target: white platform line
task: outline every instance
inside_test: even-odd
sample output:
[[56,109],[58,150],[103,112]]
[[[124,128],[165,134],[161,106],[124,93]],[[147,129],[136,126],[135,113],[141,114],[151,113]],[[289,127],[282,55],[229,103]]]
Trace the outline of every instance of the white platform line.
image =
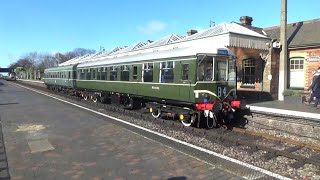
[[[278,109],[272,108],[263,107],[247,105],[248,108],[250,108],[250,110],[264,112],[268,113],[284,115],[293,116],[316,119],[320,120],[320,114],[305,112],[289,110]],[[319,110],[320,112],[320,109]]]
[[131,126],[148,132],[159,136],[173,141],[198,150],[220,158],[246,167],[262,173],[272,177],[284,180],[291,180],[291,179],[264,169],[238,160],[212,151],[180,140],[174,138],[160,133],[140,126],[133,124],[121,119],[93,110],[79,105],[50,95],[46,93],[41,92],[32,88],[27,87],[17,84],[15,85],[17,85],[24,88],[38,93],[52,98],[60,101],[80,108],[100,115],[114,120],[125,124]]
[[37,83],[42,83],[43,84],[45,82],[41,81],[32,80],[20,79],[16,79],[19,81],[25,81]]

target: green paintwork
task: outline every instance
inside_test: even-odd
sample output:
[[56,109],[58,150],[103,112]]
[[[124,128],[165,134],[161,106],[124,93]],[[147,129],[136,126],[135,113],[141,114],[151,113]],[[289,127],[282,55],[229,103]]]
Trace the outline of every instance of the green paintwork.
[[[77,65],[71,65],[69,66],[54,67],[52,68],[46,69],[44,73],[45,73],[44,83],[48,86],[59,86],[76,89],[76,80],[74,76],[76,76],[76,69]],[[52,77],[47,77],[45,76],[53,73],[60,73],[64,75],[65,76],[64,78]]]

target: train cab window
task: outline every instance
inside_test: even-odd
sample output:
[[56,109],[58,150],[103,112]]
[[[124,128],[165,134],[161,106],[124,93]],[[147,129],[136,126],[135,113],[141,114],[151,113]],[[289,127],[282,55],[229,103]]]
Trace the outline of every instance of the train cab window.
[[226,81],[227,79],[227,62],[228,62],[225,58],[217,57],[215,59],[215,77],[214,77],[216,81]]
[[213,57],[208,56],[204,55],[200,55],[202,56],[198,56],[198,62],[197,79],[199,81],[212,81],[213,79]]
[[128,65],[125,65],[121,66],[121,81],[129,81],[129,66]]
[[190,78],[188,77],[189,71],[189,64],[182,64],[182,80],[187,80]]
[[153,63],[145,63],[144,65],[143,63],[142,78],[143,76],[142,81],[145,82],[153,82]]
[[137,66],[133,66],[133,80],[137,80],[138,77],[137,76],[138,71],[137,70]]
[[231,59],[230,61],[229,59],[228,66],[228,81],[235,81],[236,79],[236,63],[235,59]]
[[101,76],[101,80],[107,80],[107,68],[106,67],[102,67],[104,68],[100,68],[102,69]]
[[111,69],[110,72],[110,81],[117,81],[117,67],[115,66],[113,66],[109,69]]
[[173,72],[174,67],[174,63],[173,61],[170,61],[166,62],[161,62],[160,65],[160,82],[163,83],[173,83],[174,81],[174,70]]

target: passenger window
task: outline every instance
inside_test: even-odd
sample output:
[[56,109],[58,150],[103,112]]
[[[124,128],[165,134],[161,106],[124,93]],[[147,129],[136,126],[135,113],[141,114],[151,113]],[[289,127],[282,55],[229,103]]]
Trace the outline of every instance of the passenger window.
[[143,65],[143,70],[142,72],[143,82],[153,82],[153,63],[146,63],[144,64]]
[[94,69],[96,68],[92,69],[92,80],[96,80],[96,69]]
[[189,64],[182,64],[182,80],[188,80],[189,78],[188,79],[189,68]]
[[121,81],[129,81],[129,66],[125,65],[121,66]]
[[117,81],[117,67],[116,66],[112,66],[111,68],[110,77],[110,81]]
[[133,80],[137,80],[137,66],[133,66]]
[[107,68],[105,67],[102,68],[101,76],[101,80],[107,80]]
[[91,74],[90,69],[86,69],[86,80],[91,80]]
[[101,73],[103,69],[104,68],[97,68],[97,80],[101,80]]
[[161,76],[160,81],[162,83],[173,83],[174,81],[174,74],[173,70],[174,66],[174,62],[170,61],[168,62],[162,62],[160,65],[160,70],[161,68],[160,75],[161,73],[160,78]]

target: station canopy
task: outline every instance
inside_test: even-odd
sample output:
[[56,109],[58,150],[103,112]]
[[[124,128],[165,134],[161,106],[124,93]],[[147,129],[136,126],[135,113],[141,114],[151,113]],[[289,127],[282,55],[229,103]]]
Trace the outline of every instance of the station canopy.
[[139,42],[134,44],[130,46],[118,47],[115,48],[110,51],[104,51],[91,55],[87,55],[80,57],[75,58],[65,62],[59,65],[60,66],[82,63],[90,61],[105,60],[111,58],[129,55],[133,55],[137,53],[145,53],[151,51],[143,51],[149,49],[161,50],[165,50],[169,48],[162,48],[167,46],[171,48],[174,44],[175,48],[189,47],[197,44],[201,44],[205,43],[221,45],[225,47],[232,47],[249,48],[256,49],[267,50],[266,43],[270,41],[270,38],[262,34],[260,34],[237,23],[234,22],[230,23],[221,23],[208,29],[199,32],[189,36],[184,36],[175,34],[171,34],[153,42],[149,41],[145,42]]

